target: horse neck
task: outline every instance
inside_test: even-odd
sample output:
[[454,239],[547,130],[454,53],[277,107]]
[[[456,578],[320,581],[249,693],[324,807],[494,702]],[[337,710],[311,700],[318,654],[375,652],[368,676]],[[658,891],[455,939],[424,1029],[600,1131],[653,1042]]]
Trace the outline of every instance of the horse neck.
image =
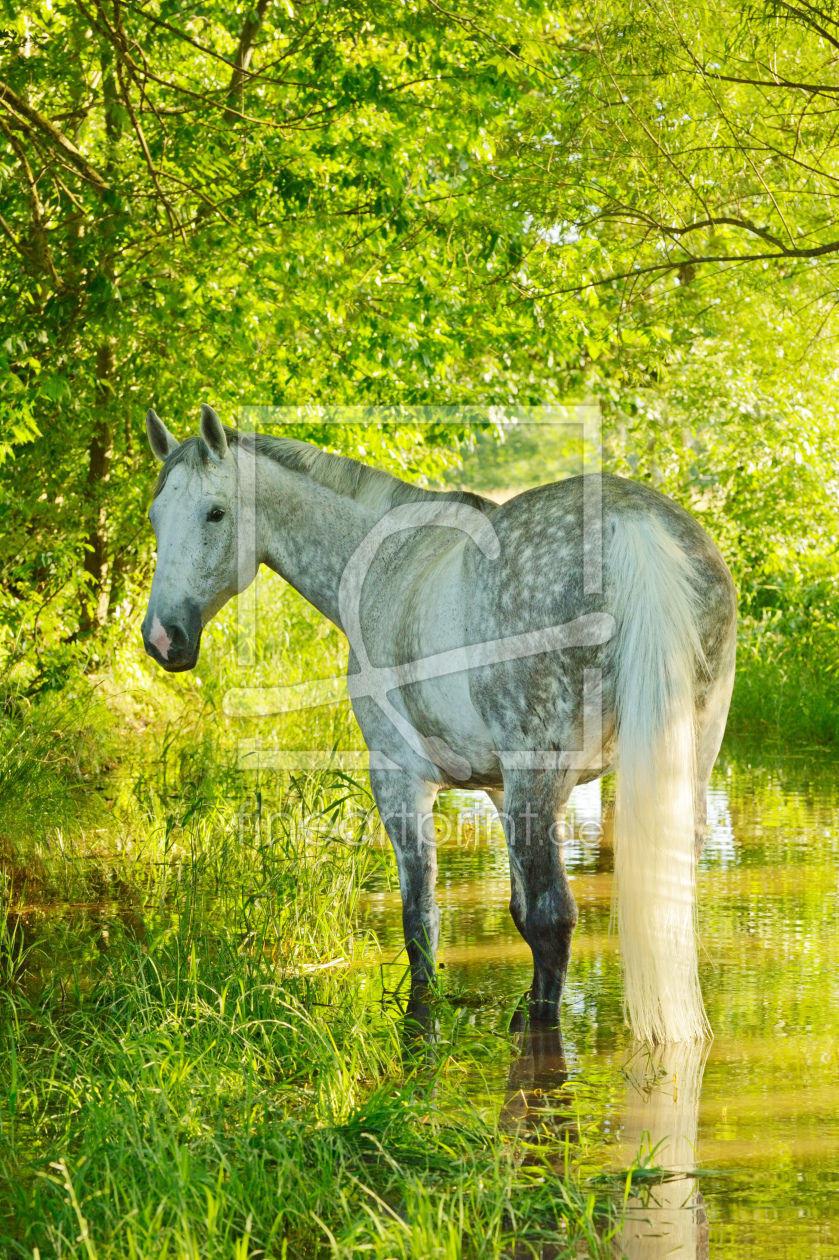
[[375,516],[352,499],[328,489],[304,474],[289,469],[262,455],[256,462],[256,501],[257,505],[256,546],[259,560],[278,573],[314,606],[341,628],[338,610],[338,589],[346,564],[375,522]]

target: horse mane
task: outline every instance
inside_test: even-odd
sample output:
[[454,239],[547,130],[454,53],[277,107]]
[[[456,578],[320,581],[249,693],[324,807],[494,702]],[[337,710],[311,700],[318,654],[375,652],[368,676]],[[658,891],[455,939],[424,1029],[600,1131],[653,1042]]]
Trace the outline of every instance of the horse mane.
[[[467,504],[489,515],[498,505],[490,500],[469,491],[435,491],[412,485],[385,471],[368,466],[353,458],[329,453],[301,440],[268,435],[244,433],[224,426],[228,446],[253,451],[293,471],[307,476],[324,487],[354,500],[378,516],[401,504],[441,498]],[[196,469],[207,464],[211,458],[206,445],[199,437],[193,436],[186,439],[168,456],[162,465],[154,492],[155,498],[161,493],[172,470],[180,464]]]

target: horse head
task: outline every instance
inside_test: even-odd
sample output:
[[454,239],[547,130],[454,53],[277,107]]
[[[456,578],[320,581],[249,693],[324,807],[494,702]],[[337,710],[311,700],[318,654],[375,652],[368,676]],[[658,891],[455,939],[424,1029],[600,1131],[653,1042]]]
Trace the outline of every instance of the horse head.
[[191,670],[197,663],[203,626],[231,597],[246,586],[254,575],[243,575],[237,543],[237,528],[241,497],[238,493],[238,464],[225,429],[214,410],[205,404],[201,413],[200,435],[179,443],[152,409],[147,413],[146,424],[151,450],[162,466],[149,516],[156,536],[157,561],[142,633],[146,652],[168,672]]

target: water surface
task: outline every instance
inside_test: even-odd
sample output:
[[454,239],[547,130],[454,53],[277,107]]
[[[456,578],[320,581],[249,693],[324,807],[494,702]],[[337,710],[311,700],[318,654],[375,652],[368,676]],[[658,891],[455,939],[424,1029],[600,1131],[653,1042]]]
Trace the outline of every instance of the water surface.
[[[573,797],[567,863],[580,913],[562,1018],[563,1061],[556,1047],[533,1047],[516,1027],[514,1007],[530,981],[530,956],[508,913],[508,867],[503,838],[488,802],[479,795],[447,801],[450,839],[440,847],[441,956],[445,989],[472,1029],[485,1029],[495,1045],[512,1020],[507,1047],[488,1059],[487,1080],[504,1118],[540,1121],[540,1108],[555,1116],[574,1105],[577,1123],[601,1136],[616,1167],[628,1164],[642,1147],[651,1161],[681,1174],[632,1207],[617,1247],[633,1260],[747,1257],[756,1260],[839,1257],[839,763],[817,748],[784,755],[733,746],[720,758],[710,789],[709,832],[698,875],[702,983],[715,1040],[693,1052],[674,1046],[652,1057],[632,1044],[622,1021],[618,951],[609,929],[612,864],[608,792],[590,784]],[[400,902],[395,891],[374,891],[365,898],[366,919],[395,957],[401,942]]]

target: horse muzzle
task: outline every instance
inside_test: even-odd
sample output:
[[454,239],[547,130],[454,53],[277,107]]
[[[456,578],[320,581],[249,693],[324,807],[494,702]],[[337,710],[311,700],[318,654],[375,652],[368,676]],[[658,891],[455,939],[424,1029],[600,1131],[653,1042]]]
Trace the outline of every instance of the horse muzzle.
[[168,672],[182,672],[194,668],[198,660],[203,622],[196,605],[190,605],[178,614],[161,619],[157,612],[148,611],[142,627],[143,640],[146,653]]

